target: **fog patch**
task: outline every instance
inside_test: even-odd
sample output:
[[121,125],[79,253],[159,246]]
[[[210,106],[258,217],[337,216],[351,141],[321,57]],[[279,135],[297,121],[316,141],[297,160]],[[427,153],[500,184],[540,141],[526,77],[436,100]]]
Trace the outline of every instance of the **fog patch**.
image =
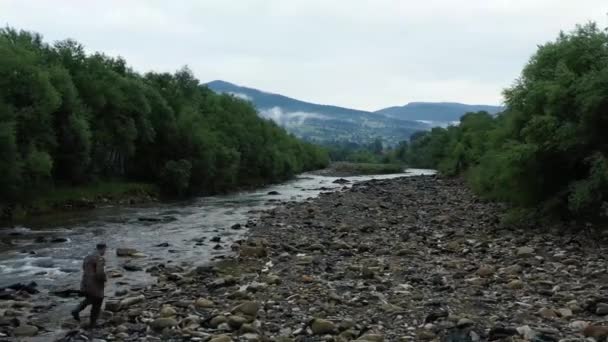
[[330,118],[323,115],[317,113],[309,112],[295,111],[297,112],[285,112],[282,108],[278,107],[273,107],[268,109],[261,109],[260,114],[262,117],[270,119],[282,126],[299,126],[305,123],[306,120],[311,119],[316,119],[325,120]]

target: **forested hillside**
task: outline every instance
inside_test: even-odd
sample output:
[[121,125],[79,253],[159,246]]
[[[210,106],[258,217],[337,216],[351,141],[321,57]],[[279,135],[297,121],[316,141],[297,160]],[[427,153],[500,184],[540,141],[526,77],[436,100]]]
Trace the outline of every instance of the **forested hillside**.
[[149,72],[143,75],[133,71],[122,58],[109,57],[101,53],[86,54],[82,45],[70,39],[49,45],[37,34],[7,28],[0,30],[0,203],[21,201],[52,190],[57,185],[88,184],[103,180],[132,180],[160,184],[165,191],[175,194],[189,194],[218,192],[241,186],[281,180],[301,171],[323,167],[329,161],[326,152],[291,136],[271,121],[260,118],[249,103],[228,95],[217,95],[199,82],[186,67],[173,74]]
[[550,215],[565,219],[580,218],[591,220],[604,215],[608,193],[608,68],[608,34],[594,24],[586,24],[569,33],[561,33],[556,40],[540,46],[512,87],[504,91],[506,110],[496,118],[484,112],[470,113],[462,118],[460,125],[446,129],[436,128],[430,132],[414,135],[408,150],[409,164],[421,167],[437,167],[446,175],[464,174],[477,192],[487,197],[512,203],[517,208],[526,208],[525,213],[539,213],[544,217]]

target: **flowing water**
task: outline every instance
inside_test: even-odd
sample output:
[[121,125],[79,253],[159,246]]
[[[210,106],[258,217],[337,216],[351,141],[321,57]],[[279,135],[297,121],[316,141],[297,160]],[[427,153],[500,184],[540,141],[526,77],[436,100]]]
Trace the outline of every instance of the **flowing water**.
[[[45,298],[60,307],[76,303],[75,299],[61,299],[48,295],[48,291],[60,288],[78,288],[82,258],[92,252],[97,242],[105,242],[109,248],[106,257],[106,271],[118,270],[123,276],[111,280],[106,293],[109,298],[118,290],[141,287],[155,280],[145,271],[128,272],[122,269],[125,259],[116,257],[115,248],[122,247],[133,248],[145,254],[145,258],[132,261],[144,268],[159,263],[170,265],[198,265],[230,253],[230,246],[234,241],[242,239],[247,230],[244,226],[250,220],[255,220],[261,211],[270,209],[284,201],[301,201],[317,196],[322,192],[339,190],[356,182],[372,179],[382,179],[435,173],[429,170],[408,169],[404,174],[346,177],[351,183],[343,185],[332,183],[339,178],[307,174],[303,174],[290,181],[256,190],[217,196],[198,198],[187,202],[161,203],[139,207],[107,207],[84,212],[75,212],[53,217],[46,217],[23,226],[8,228],[0,228],[0,288],[11,284],[36,282]],[[243,229],[237,230],[230,228],[237,223],[243,225]],[[220,236],[220,243],[209,241]]]

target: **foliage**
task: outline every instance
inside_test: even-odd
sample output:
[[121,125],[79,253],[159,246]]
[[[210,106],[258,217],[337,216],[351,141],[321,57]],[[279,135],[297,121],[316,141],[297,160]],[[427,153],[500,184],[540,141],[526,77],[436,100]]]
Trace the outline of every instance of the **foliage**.
[[412,136],[407,160],[414,166],[438,168],[442,173],[450,175],[464,174],[477,192],[490,198],[509,202],[520,208],[535,208],[546,215],[551,214],[565,219],[583,217],[590,219],[598,216],[603,203],[608,199],[608,51],[608,34],[591,23],[576,28],[571,33],[561,33],[556,40],[540,46],[512,87],[505,90],[506,108],[504,112],[494,117],[482,112],[466,114],[458,125]]
[[107,56],[101,53],[85,54],[83,46],[71,39],[48,45],[38,34],[6,28],[0,31],[0,203],[23,201],[43,191],[67,185],[86,185],[102,180],[117,180],[156,183],[169,193],[188,194],[220,192],[247,185],[279,181],[303,171],[323,167],[328,163],[327,153],[318,147],[299,141],[272,122],[262,119],[249,103],[229,95],[217,95],[200,83],[186,66],[175,73],[156,73],[138,74],[128,67],[124,59]]

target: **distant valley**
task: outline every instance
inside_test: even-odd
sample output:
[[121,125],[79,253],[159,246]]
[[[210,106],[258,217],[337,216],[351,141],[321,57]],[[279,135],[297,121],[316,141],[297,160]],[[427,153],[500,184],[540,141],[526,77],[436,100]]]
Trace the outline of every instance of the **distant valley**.
[[415,102],[402,106],[391,107],[372,112],[335,106],[310,103],[284,96],[217,80],[205,84],[212,90],[218,93],[227,93],[252,102],[263,117],[271,119],[287,129],[291,133],[299,137],[313,142],[324,143],[335,141],[348,141],[366,145],[379,137],[386,145],[394,145],[403,140],[407,140],[412,133],[422,130],[427,130],[435,126],[446,126],[459,120],[461,116],[467,112],[483,110],[493,114],[501,111],[503,107],[482,105],[468,105],[457,103],[435,103]]

